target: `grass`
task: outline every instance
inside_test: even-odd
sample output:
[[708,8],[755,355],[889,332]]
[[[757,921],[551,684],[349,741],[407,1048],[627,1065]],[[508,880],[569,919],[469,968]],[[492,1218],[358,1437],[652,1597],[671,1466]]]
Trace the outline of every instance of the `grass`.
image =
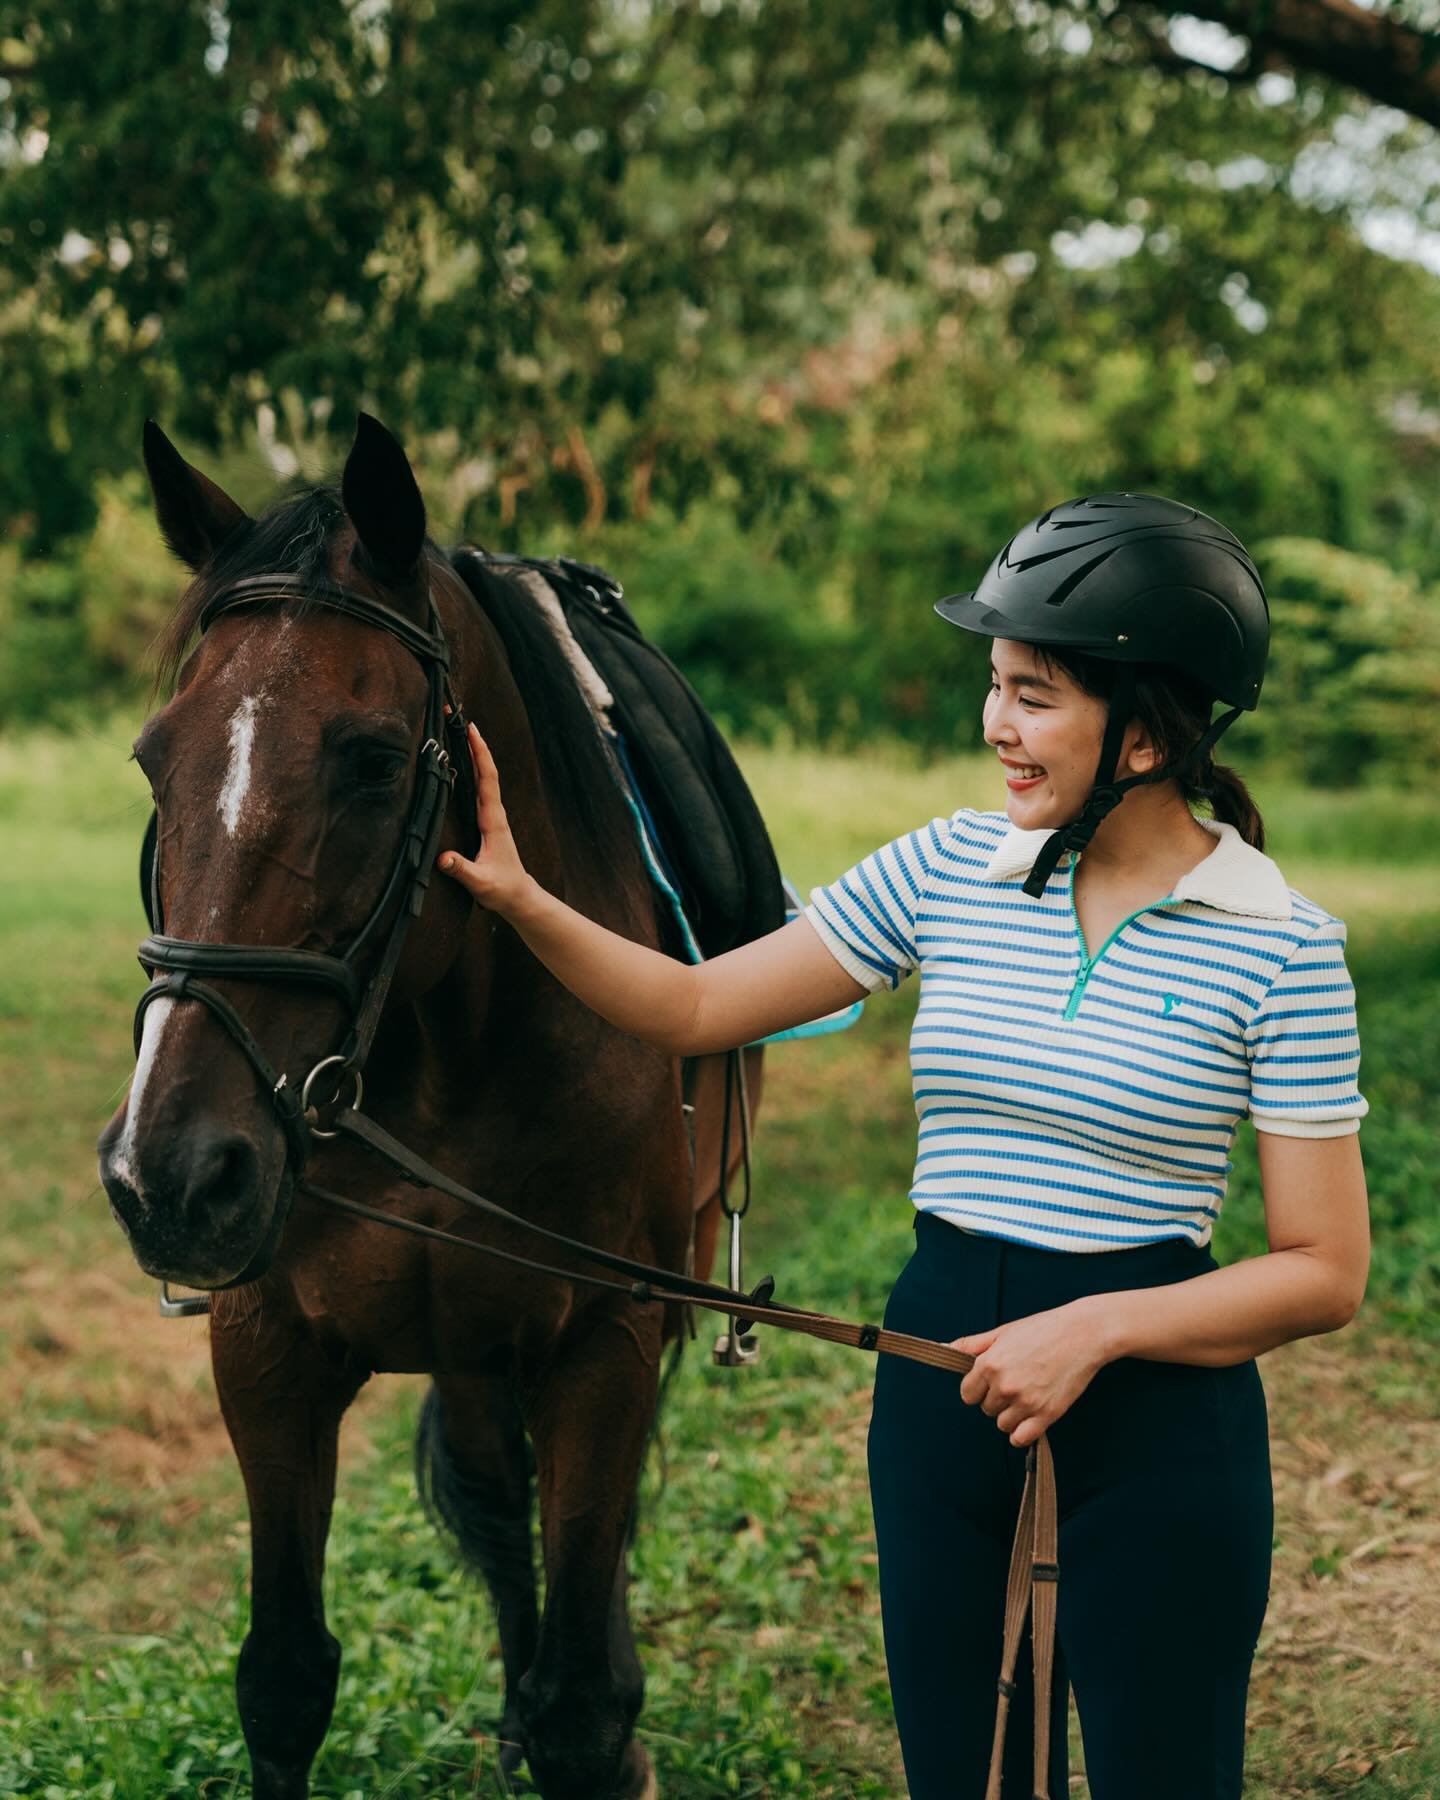
[[[246,1613],[244,1496],[214,1406],[202,1321],[164,1322],[110,1219],[93,1173],[93,1137],[126,1081],[140,913],[134,863],[147,803],[120,721],[68,741],[40,733],[0,749],[0,1494],[0,1792],[57,1800],[249,1791],[231,1684]],[[1440,1251],[1432,1173],[1440,984],[1440,900],[1414,797],[1300,795],[1257,782],[1275,853],[1295,885],[1349,920],[1372,1111],[1362,1134],[1376,1222],[1375,1272],[1362,1321],[1342,1335],[1290,1345],[1264,1359],[1276,1470],[1277,1536],[1272,1600],[1252,1683],[1248,1794],[1262,1800],[1339,1793],[1416,1799],[1439,1792],[1440,1451],[1433,1330]],[[709,1365],[707,1325],[678,1377],[635,1560],[633,1607],[649,1684],[642,1724],[668,1800],[728,1795],[847,1800],[902,1794],[881,1653],[863,1459],[870,1365],[835,1348],[769,1333],[760,1365],[737,1375]],[[489,1611],[420,1517],[408,1476],[408,1442],[422,1383],[396,1378],[367,1390],[348,1418],[327,1581],[329,1620],[345,1646],[339,1701],[313,1789],[330,1800],[491,1792],[499,1671]],[[909,1245],[906,1187],[914,1137],[904,1053],[910,997],[871,1004],[853,1033],[776,1049],[769,1064],[750,1266],[776,1272],[782,1297],[873,1318]],[[807,888],[897,831],[961,803],[997,805],[985,766],[828,758],[791,750],[748,753],[744,760],[795,882]],[[1252,1136],[1242,1129],[1217,1251],[1231,1257],[1263,1249]]]

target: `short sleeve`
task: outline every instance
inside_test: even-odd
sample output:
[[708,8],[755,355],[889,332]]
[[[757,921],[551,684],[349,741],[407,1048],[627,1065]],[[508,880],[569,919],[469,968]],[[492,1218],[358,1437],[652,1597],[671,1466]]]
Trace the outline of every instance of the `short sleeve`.
[[814,888],[803,914],[842,967],[867,990],[892,988],[920,965],[916,947],[916,916],[920,898],[937,853],[949,834],[950,821],[938,818],[880,848],[827,886]]
[[1250,1065],[1250,1117],[1256,1129],[1294,1137],[1331,1137],[1355,1133],[1370,1107],[1357,1088],[1360,1054],[1354,988],[1343,956],[1347,930],[1342,922],[1331,918],[1293,950],[1262,1001],[1245,1035]]

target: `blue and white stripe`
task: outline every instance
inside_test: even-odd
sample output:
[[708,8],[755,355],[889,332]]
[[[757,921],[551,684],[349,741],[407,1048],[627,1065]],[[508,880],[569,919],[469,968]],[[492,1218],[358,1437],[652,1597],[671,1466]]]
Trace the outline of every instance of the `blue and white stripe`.
[[1243,898],[1200,899],[1193,871],[1163,900],[1126,921],[1089,966],[1072,903],[1074,857],[1068,857],[1038,900],[1022,893],[1022,872],[996,872],[997,851],[1012,833],[1005,815],[964,809],[894,840],[812,895],[805,915],[842,965],[868,990],[891,987],[918,968],[922,987],[909,1047],[920,1134],[911,1201],[966,1228],[1048,1248],[1085,1252],[1140,1245],[1171,1236],[1207,1244],[1224,1198],[1235,1129],[1242,1117],[1281,1135],[1329,1136],[1355,1132],[1369,1107],[1357,1088],[1359,1053],[1354,992],[1344,960],[1345,925],[1284,884],[1271,864],[1224,827],[1211,886],[1242,856],[1268,865],[1283,904],[1244,912]]

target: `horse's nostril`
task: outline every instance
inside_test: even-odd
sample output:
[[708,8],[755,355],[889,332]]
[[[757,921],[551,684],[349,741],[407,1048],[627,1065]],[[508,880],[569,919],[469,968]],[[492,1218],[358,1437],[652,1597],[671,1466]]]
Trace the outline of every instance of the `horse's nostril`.
[[218,1132],[206,1135],[194,1145],[183,1204],[188,1224],[196,1228],[222,1227],[236,1215],[253,1208],[258,1174],[258,1155],[249,1138],[235,1132]]

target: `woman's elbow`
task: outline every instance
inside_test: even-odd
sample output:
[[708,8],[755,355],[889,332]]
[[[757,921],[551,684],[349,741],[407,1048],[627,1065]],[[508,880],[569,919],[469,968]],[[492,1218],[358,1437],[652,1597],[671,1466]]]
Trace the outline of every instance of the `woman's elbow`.
[[1366,1264],[1356,1270],[1348,1269],[1337,1271],[1327,1294],[1328,1305],[1321,1331],[1335,1331],[1349,1325],[1357,1316],[1365,1294],[1368,1277],[1368,1258]]

